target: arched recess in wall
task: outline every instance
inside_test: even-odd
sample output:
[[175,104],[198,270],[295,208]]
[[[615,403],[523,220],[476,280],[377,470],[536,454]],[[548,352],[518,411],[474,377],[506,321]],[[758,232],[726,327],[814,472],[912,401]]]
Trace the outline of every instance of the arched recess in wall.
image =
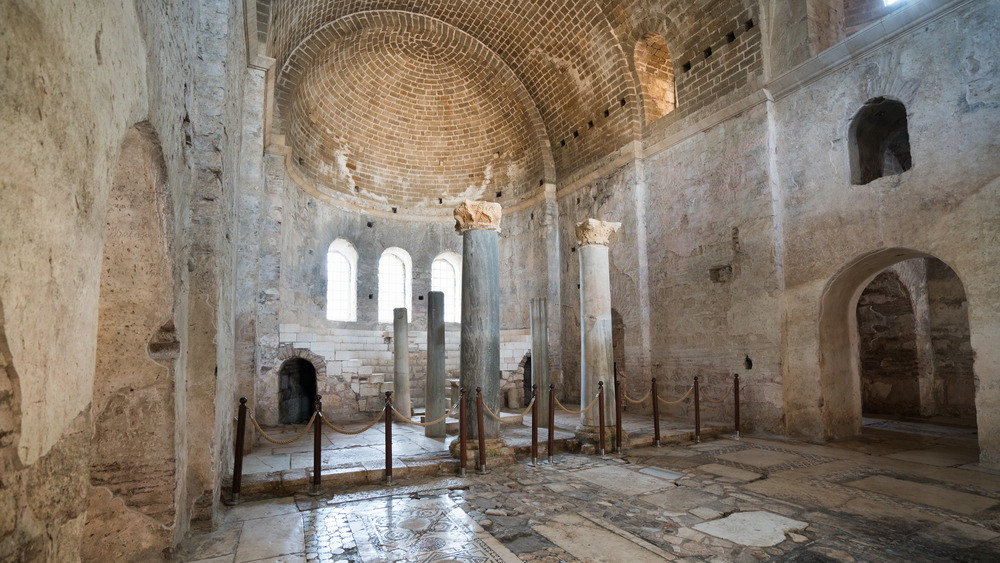
[[641,90],[646,125],[676,109],[676,95],[673,64],[665,40],[661,35],[651,32],[643,35],[635,45],[634,54],[634,63]]
[[309,421],[315,409],[315,396],[318,388],[317,371],[313,363],[301,357],[294,357],[283,362],[279,369],[279,392],[278,411],[280,424],[299,424]]
[[432,281],[431,286],[433,291],[439,291],[444,293],[444,321],[456,323],[461,321],[461,290],[462,268],[462,257],[456,252],[448,250],[435,257],[432,263],[431,273]]
[[[928,381],[931,387],[917,391],[923,395],[923,415],[938,414],[975,420],[976,375],[973,370],[971,340],[969,332],[967,303],[963,285],[953,270],[935,257],[912,249],[893,248],[882,250],[860,257],[841,270],[829,283],[823,293],[819,321],[819,356],[823,423],[827,439],[848,439],[859,434],[862,426],[861,353],[858,307],[863,292],[891,266],[898,275],[905,261],[920,260],[925,273],[927,312],[927,338],[935,356],[940,350],[941,358],[935,358]],[[942,390],[948,385],[953,390],[949,393]]]
[[848,133],[848,152],[850,160],[851,184],[862,185],[882,177],[901,174],[912,167],[906,110],[904,103],[882,97],[877,97],[867,101],[855,115],[851,122]]
[[174,287],[170,233],[172,209],[162,153],[156,135],[147,124],[139,124],[127,131],[114,172],[108,203],[102,263],[92,409],[94,433],[91,463],[91,489],[83,548],[84,560],[130,560],[158,554],[172,542],[171,534],[175,526],[179,476],[176,436],[177,406],[175,396],[178,385],[176,361],[180,348],[173,322]]
[[397,247],[391,247],[384,250],[379,260],[378,279],[378,316],[379,322],[393,322],[393,309],[403,307],[407,308],[407,318],[412,320],[411,308],[412,296],[412,259],[406,251]]
[[327,309],[326,314],[328,320],[353,322],[357,320],[357,275],[358,253],[350,242],[339,237],[330,244],[327,255]]

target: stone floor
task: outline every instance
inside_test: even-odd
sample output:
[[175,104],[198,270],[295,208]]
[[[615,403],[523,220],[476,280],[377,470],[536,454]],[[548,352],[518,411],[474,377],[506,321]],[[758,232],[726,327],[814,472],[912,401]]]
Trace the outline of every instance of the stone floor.
[[889,421],[869,421],[861,439],[827,446],[774,438],[717,439],[671,446],[630,448],[622,455],[556,454],[555,464],[520,462],[481,475],[429,477],[405,481],[391,487],[368,484],[331,490],[316,498],[305,494],[248,502],[229,509],[221,526],[215,531],[195,536],[176,553],[176,561],[246,562],[251,561],[679,561],[753,562],[766,560],[808,562],[847,561],[1000,561],[1000,475],[978,468],[976,440],[946,431],[904,434],[894,430],[914,430]]

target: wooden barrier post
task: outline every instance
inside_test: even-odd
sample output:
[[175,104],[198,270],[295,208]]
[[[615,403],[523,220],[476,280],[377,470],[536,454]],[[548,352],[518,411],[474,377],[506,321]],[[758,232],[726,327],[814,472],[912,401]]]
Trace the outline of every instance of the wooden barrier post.
[[599,429],[600,453],[603,457],[605,454],[605,423],[604,400],[604,390],[603,381],[598,381],[598,388],[599,418]]
[[385,391],[385,444],[386,448],[385,467],[385,481],[387,485],[392,485],[392,417],[393,419],[391,391]]
[[322,417],[321,411],[322,407],[321,394],[315,394],[315,401],[314,436],[314,452],[313,475],[312,488],[310,492],[311,495],[319,495],[321,486],[321,475],[322,441],[321,437]]
[[621,406],[622,395],[618,377],[616,371],[614,382],[615,387],[614,392],[615,392],[616,426],[616,435],[615,439],[616,451],[618,454],[622,454],[622,436],[623,432],[622,427],[622,404]]
[[654,431],[654,441],[656,447],[660,447],[659,404],[657,386],[657,381],[654,376],[651,383],[651,390],[653,409]]
[[538,430],[537,407],[537,385],[532,384],[532,405],[531,414],[532,418],[531,441],[531,447],[532,465],[537,467],[538,445]]
[[235,446],[235,454],[231,494],[231,498],[228,504],[233,505],[240,503],[241,499],[241,487],[242,471],[244,452],[244,439],[246,427],[247,409],[247,397],[241,397],[238,410],[237,425],[237,434]]
[[478,473],[482,474],[486,474],[486,461],[484,417],[483,401],[481,391],[481,387],[476,388],[477,411],[479,454],[479,464]]
[[733,388],[735,405],[734,428],[735,433],[734,438],[739,441],[740,438],[740,387],[739,389],[740,379],[738,374],[734,374]]
[[467,434],[466,411],[466,404],[467,400],[464,387],[460,388],[459,405],[460,420],[459,423],[460,455],[460,465],[459,476],[465,476],[467,472]]
[[700,443],[700,402],[699,383],[698,376],[694,376],[694,397],[695,419],[695,439],[696,443]]
[[548,432],[547,451],[548,461],[550,464],[554,463],[554,443],[555,397],[554,392],[555,388],[555,384],[549,384],[549,419]]

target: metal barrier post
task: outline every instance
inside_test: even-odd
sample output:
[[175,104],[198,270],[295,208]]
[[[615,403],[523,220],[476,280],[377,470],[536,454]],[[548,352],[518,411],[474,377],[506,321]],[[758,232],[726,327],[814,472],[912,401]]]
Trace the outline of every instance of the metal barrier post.
[[694,396],[695,418],[695,441],[700,444],[700,402],[699,383],[698,376],[694,376]]
[[537,445],[538,435],[537,404],[537,385],[532,384],[532,405],[531,414],[532,418],[531,443],[532,466],[537,466],[538,444]]
[[321,439],[322,415],[321,411],[322,407],[321,394],[315,394],[315,401],[314,436],[314,455],[312,488],[310,492],[311,495],[316,495],[320,493],[321,481],[321,459],[322,441]]
[[482,474],[486,474],[486,468],[485,433],[484,422],[483,401],[481,393],[481,387],[476,388],[477,411],[479,454],[479,464],[478,473]]
[[547,453],[549,464],[554,463],[554,443],[555,397],[554,393],[555,385],[550,383],[549,388],[549,421],[548,430]]
[[659,405],[656,377],[652,378],[652,384],[651,389],[653,409],[654,433],[655,446],[660,447],[660,436],[659,413]]
[[392,485],[392,417],[393,419],[391,391],[385,391],[385,443],[386,447],[385,468],[385,481],[387,485]]
[[615,393],[616,425],[616,435],[615,440],[616,450],[618,454],[622,454],[622,417],[621,390],[617,373],[614,382],[615,387],[614,391]]
[[740,379],[738,374],[734,374],[733,388],[735,404],[735,414],[734,429],[735,433],[734,438],[739,441],[740,437],[740,389],[739,387]]
[[459,427],[460,453],[460,465],[459,476],[465,476],[467,471],[467,434],[466,411],[466,405],[467,399],[465,393],[465,388],[460,388],[459,405],[459,412],[460,416]]
[[598,388],[599,418],[600,453],[603,457],[605,454],[605,423],[604,400],[604,390],[603,381],[598,381]]
[[238,410],[237,427],[237,436],[235,446],[235,455],[232,486],[230,504],[238,504],[241,500],[241,487],[242,471],[244,451],[244,439],[246,427],[247,407],[247,397],[241,397]]

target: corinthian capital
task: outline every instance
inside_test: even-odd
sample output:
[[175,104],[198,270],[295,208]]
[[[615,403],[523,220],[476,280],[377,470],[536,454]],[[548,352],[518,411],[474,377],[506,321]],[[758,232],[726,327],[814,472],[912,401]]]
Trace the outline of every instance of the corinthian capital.
[[500,232],[501,204],[493,202],[465,200],[455,208],[454,215],[456,222],[456,232],[463,234],[470,230],[492,230]]
[[621,227],[621,222],[609,222],[590,218],[580,222],[576,226],[576,237],[579,246],[590,245],[608,245],[610,236]]

